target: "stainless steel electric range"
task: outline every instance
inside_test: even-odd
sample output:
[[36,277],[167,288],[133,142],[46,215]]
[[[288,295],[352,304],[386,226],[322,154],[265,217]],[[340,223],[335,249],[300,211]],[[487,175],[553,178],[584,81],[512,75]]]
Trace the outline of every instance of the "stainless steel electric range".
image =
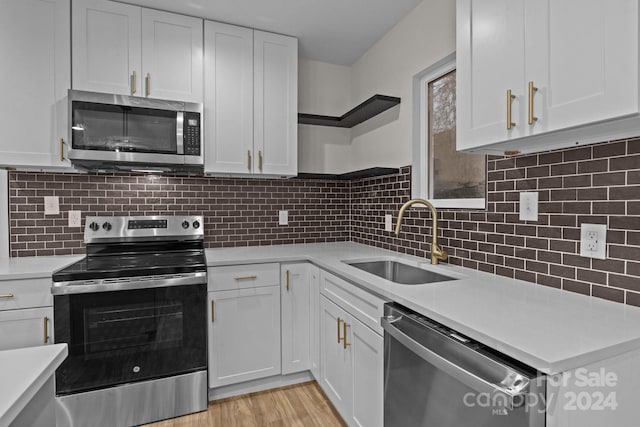
[[69,356],[56,372],[57,426],[132,426],[204,410],[207,406],[206,261],[204,251],[203,218],[198,216],[154,216],[150,217],[87,217],[85,227],[86,258],[54,272],[52,292],[54,296],[54,334],[56,343],[68,343]]

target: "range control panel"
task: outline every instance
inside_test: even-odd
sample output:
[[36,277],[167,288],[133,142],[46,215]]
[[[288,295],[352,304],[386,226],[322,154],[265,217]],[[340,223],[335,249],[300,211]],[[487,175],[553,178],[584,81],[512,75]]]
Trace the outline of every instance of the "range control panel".
[[85,224],[84,243],[95,243],[103,241],[115,242],[120,241],[153,240],[173,239],[204,240],[203,216],[160,216],[138,217],[109,217],[87,216]]

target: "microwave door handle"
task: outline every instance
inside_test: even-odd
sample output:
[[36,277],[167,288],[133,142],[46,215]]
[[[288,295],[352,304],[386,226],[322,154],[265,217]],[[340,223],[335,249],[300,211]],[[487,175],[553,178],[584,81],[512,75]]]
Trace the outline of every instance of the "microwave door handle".
[[184,112],[177,112],[176,121],[176,153],[180,155],[184,154]]

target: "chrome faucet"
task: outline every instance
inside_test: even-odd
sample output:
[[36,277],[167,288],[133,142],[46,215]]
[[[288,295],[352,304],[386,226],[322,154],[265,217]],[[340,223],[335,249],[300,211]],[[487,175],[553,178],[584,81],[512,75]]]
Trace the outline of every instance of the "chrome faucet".
[[433,238],[431,254],[431,264],[437,265],[440,260],[447,260],[448,256],[447,252],[440,247],[437,242],[437,234],[438,230],[437,213],[436,208],[428,201],[424,199],[411,199],[402,206],[399,212],[395,230],[395,234],[399,236],[401,223],[405,210],[414,204],[422,204],[426,206],[431,210],[432,222]]

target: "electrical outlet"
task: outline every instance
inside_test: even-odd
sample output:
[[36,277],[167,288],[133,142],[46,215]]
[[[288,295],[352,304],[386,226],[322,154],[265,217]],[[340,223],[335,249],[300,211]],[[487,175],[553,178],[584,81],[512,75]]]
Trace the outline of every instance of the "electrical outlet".
[[392,215],[390,214],[385,214],[385,231],[393,231],[392,219]]
[[45,196],[44,199],[44,214],[47,215],[58,215],[59,213],[59,198],[56,196]]
[[288,225],[288,211],[279,211],[279,225]]
[[538,192],[520,192],[519,215],[519,219],[522,221],[538,221]]
[[81,227],[81,211],[68,211],[68,227]]
[[583,223],[581,226],[580,256],[585,257],[602,259],[606,259],[606,225],[600,224],[589,224]]

